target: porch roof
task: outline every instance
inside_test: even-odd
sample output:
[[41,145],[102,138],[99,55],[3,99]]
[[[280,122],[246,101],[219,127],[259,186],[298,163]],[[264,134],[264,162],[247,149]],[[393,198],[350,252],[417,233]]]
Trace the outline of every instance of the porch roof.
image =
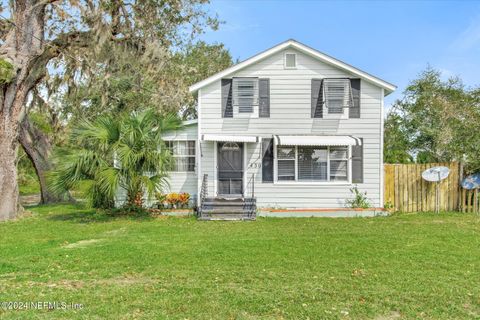
[[351,136],[334,136],[320,135],[316,136],[296,135],[288,135],[282,136],[276,135],[275,138],[276,145],[308,146],[350,146],[361,145],[362,143],[361,139]]
[[228,135],[219,135],[205,134],[203,135],[202,136],[202,141],[207,141],[228,142],[235,142],[254,143],[261,142],[261,137],[257,136],[250,136]]

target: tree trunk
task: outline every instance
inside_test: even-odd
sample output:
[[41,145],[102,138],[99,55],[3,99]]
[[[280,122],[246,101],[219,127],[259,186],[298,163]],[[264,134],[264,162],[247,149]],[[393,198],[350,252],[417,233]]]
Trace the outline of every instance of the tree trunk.
[[19,197],[17,179],[16,159],[17,153],[17,147],[16,128],[9,125],[7,120],[1,119],[0,129],[1,127],[0,138],[0,217],[0,221],[3,221],[15,218],[17,212],[21,211],[21,207],[19,203]]
[[54,50],[44,50],[44,18],[46,2],[39,2],[35,0],[16,0],[15,5],[15,12],[13,12],[14,27],[9,31],[0,49],[0,58],[13,66],[11,77],[5,77],[0,84],[0,221],[14,218],[20,210],[16,165],[19,133],[19,126],[25,114],[25,104],[29,91],[44,77],[46,70],[46,64],[49,60]]
[[29,121],[28,117],[25,117],[21,124],[20,129],[19,141],[33,165],[35,169],[40,185],[41,199],[40,203],[43,204],[59,202],[63,200],[61,197],[49,192],[46,179],[46,172],[51,169],[50,163],[48,160],[52,147],[48,138],[42,131],[38,129]]

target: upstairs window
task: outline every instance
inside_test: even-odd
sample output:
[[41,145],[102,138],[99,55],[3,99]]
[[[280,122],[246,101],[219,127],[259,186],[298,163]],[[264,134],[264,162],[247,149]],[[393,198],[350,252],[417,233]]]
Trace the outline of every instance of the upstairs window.
[[353,100],[351,84],[350,79],[323,79],[323,94],[325,105],[327,109],[329,114],[343,114],[343,109],[348,108],[353,106]]
[[258,106],[259,97],[258,82],[258,78],[233,78],[233,106],[238,108],[238,113],[253,113],[254,109],[254,106]]
[[173,158],[172,164],[171,171],[176,172],[195,172],[195,141],[165,141],[167,147],[171,154]]
[[285,69],[295,69],[296,67],[296,54],[294,53],[286,53],[285,56]]

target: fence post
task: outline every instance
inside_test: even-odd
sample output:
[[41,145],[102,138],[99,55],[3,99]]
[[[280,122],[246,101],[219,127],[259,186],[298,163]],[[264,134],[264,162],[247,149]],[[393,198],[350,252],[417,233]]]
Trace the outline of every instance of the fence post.
[[478,201],[478,189],[475,189],[474,192],[474,198],[473,196],[474,204],[474,212],[477,213],[479,212]]

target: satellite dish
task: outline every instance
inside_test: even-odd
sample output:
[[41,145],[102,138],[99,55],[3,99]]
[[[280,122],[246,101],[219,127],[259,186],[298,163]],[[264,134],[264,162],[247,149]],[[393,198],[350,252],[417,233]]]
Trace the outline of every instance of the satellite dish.
[[468,176],[464,179],[462,180],[461,185],[464,189],[470,190],[480,188],[480,173],[476,173]]
[[433,167],[424,171],[422,174],[422,178],[427,181],[434,182],[438,182],[447,178],[449,174],[449,170],[450,171],[448,167],[440,166],[438,167]]

